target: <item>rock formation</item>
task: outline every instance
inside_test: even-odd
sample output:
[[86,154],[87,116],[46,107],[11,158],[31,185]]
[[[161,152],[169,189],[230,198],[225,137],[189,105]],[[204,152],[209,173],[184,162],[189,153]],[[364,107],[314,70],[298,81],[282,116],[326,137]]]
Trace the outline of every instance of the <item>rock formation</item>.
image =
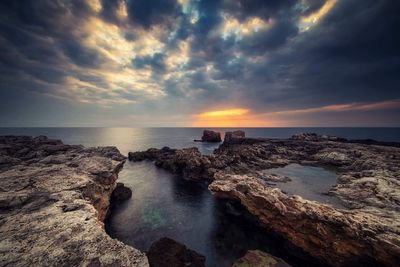
[[164,237],[157,241],[152,244],[147,254],[149,261],[151,267],[205,267],[205,257],[190,249],[189,249],[184,245],[176,241],[169,238]]
[[221,136],[222,135],[218,132],[213,131],[209,130],[204,130],[203,133],[201,140],[196,140],[194,141],[203,142],[220,142],[222,141]]
[[198,148],[172,149],[166,147],[159,149],[151,148],[145,151],[139,152],[129,152],[128,156],[129,160],[134,161],[150,160],[155,161],[155,165],[171,172],[175,174],[182,175],[185,179],[198,181],[201,180],[206,180],[213,177],[213,169],[209,167],[211,166],[210,157],[203,155],[199,152]]
[[245,138],[245,132],[240,130],[236,130],[238,131],[228,132],[226,132],[225,135],[224,139],[224,143],[230,143],[237,142],[244,138]]
[[58,140],[49,139],[43,136],[34,138],[21,136],[1,136],[0,141],[0,265],[7,266],[149,266],[145,255],[136,249],[111,238],[105,233],[103,222],[109,206],[109,198],[116,185],[117,176],[123,165],[125,159],[115,147],[85,148],[81,146],[66,145]]
[[123,183],[117,183],[115,188],[112,193],[110,199],[110,205],[114,207],[115,206],[117,206],[126,200],[132,197],[132,190],[124,185]]
[[258,250],[250,250],[241,258],[236,261],[232,266],[233,267],[289,267],[291,266],[282,260],[262,251]]
[[[400,148],[389,146],[366,145],[336,137],[305,134],[286,139],[270,139],[240,138],[240,142],[225,142],[210,156],[201,155],[196,149],[168,150],[151,149],[147,151],[134,153],[131,159],[154,159],[157,165],[192,180],[210,180],[209,190],[217,197],[238,201],[266,227],[283,236],[312,256],[333,266],[360,266],[364,264],[371,266],[396,266],[400,260]],[[338,184],[328,192],[336,196],[348,209],[338,209],[328,205],[304,199],[299,196],[289,196],[273,186],[274,179],[286,179],[282,177],[272,177],[264,171],[270,168],[284,166],[293,163],[333,168],[339,175]]]

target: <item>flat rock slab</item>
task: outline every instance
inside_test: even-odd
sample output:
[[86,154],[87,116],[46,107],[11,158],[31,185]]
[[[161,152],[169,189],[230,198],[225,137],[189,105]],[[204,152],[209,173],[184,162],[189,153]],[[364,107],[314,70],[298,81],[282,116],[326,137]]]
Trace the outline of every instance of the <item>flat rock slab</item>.
[[0,266],[141,266],[149,266],[146,256],[136,249],[111,238],[105,233],[103,222],[109,207],[109,198],[116,185],[117,176],[123,165],[125,159],[115,147],[85,148],[81,146],[64,145],[61,141],[49,139],[43,136],[35,138],[23,136],[0,136]]

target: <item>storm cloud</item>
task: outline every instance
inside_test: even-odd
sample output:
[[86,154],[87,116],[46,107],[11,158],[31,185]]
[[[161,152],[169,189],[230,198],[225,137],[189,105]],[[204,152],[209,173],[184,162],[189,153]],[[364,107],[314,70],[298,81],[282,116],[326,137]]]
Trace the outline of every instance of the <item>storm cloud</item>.
[[[190,126],[195,115],[206,111],[245,107],[258,122],[265,121],[261,126],[322,126],[327,125],[400,126],[400,8],[400,2],[389,0],[194,0],[45,0],[2,0],[0,4],[0,126],[60,126],[64,125],[123,126],[162,126],[167,116],[170,126]],[[152,125],[139,119],[128,123],[119,119],[125,116],[152,117]]]

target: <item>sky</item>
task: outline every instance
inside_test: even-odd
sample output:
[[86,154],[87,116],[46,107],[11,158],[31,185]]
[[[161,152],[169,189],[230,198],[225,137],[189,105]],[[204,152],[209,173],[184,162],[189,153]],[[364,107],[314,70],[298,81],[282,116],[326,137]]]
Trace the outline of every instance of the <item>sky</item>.
[[350,127],[365,126],[400,127],[400,1],[394,0],[78,0],[0,0],[0,127],[73,127],[182,127],[330,127],[341,126]]

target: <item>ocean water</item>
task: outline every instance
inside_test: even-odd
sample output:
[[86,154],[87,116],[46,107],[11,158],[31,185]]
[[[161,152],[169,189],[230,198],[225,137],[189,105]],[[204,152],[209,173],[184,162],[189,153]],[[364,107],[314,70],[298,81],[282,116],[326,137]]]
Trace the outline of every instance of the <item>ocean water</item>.
[[[198,139],[201,135],[203,128],[0,128],[0,135],[5,135],[9,134],[18,135],[46,135],[52,138],[62,139],[66,144],[81,144],[87,146],[117,146],[122,153],[126,154],[131,151],[143,150],[152,147],[157,147],[168,146],[178,148],[196,146],[204,153],[212,153],[215,146],[214,144],[210,145],[192,142],[194,139]],[[334,135],[351,139],[365,139],[369,138],[381,141],[391,141],[400,142],[400,128],[237,128],[245,131],[247,136],[252,137],[279,138],[287,138],[297,133],[308,132],[314,132],[320,134],[325,134]],[[238,129],[222,128],[210,128],[221,132],[229,131]]]
[[[243,212],[234,204],[216,199],[210,194],[205,184],[188,182],[165,171],[157,168],[150,162],[135,163],[127,161],[118,179],[133,190],[133,197],[113,211],[112,215],[106,223],[106,229],[110,236],[144,251],[148,249],[151,243],[162,237],[167,236],[177,240],[207,257],[206,265],[212,267],[222,267],[229,266],[249,249],[260,249],[282,258],[293,266],[318,266],[318,264],[283,239],[258,227],[249,215],[243,216]],[[206,144],[192,141],[201,137],[203,129],[197,128],[0,128],[0,135],[12,134],[17,135],[46,135],[52,138],[62,139],[66,144],[82,144],[86,146],[116,146],[125,155],[130,151],[144,150],[153,147],[159,148],[166,146],[177,148],[197,146],[203,154],[210,154],[220,144]],[[400,141],[400,128],[249,128],[244,130],[249,137],[285,138],[300,132],[313,132],[355,139],[371,138],[382,141]],[[328,190],[336,177],[331,173],[323,169],[305,169],[291,166],[276,171],[284,175],[297,177],[291,187],[284,189],[293,194],[302,194],[307,198],[314,198],[322,191]],[[316,193],[304,186],[311,181],[303,178],[313,176]],[[222,132],[230,129],[214,129]]]

